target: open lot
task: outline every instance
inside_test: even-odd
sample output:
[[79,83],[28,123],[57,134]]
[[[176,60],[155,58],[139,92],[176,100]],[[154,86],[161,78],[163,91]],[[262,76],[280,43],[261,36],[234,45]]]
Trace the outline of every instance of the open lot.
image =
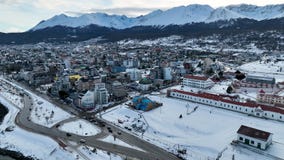
[[[141,114],[143,118],[149,126],[147,128],[144,134],[137,132],[133,133],[143,138],[172,152],[176,152],[176,148],[187,148],[187,153],[186,158],[215,159],[222,150],[223,152],[221,159],[231,159],[234,153],[235,159],[269,159],[269,157],[256,153],[240,147],[234,147],[229,144],[237,137],[236,132],[241,125],[245,125],[267,131],[273,133],[273,138],[274,144],[266,151],[280,158],[284,158],[284,138],[284,123],[252,117],[247,115],[226,110],[198,104],[176,99],[166,97],[163,95],[147,96],[153,100],[164,103],[162,107],[148,112],[137,112],[130,109],[126,106],[120,106],[104,114],[103,118],[116,124],[122,127],[125,127],[124,123],[118,123],[118,119],[123,120],[127,119],[133,123],[137,123],[134,119],[138,119]],[[183,118],[179,118],[181,114]],[[197,107],[196,111],[193,110]]]

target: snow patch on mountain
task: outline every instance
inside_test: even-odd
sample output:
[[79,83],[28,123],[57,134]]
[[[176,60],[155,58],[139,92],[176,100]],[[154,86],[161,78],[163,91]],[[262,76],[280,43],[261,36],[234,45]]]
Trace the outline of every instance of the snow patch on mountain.
[[229,9],[223,7],[219,7],[221,8],[218,8],[211,12],[210,16],[206,19],[206,22],[212,22],[220,20],[227,20],[241,18],[247,18],[244,16],[239,14],[229,10]]

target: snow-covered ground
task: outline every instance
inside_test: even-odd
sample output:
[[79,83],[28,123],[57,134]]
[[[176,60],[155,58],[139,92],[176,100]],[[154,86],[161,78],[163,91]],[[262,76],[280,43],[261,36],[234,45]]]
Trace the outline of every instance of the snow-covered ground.
[[48,127],[51,127],[57,123],[61,121],[69,118],[72,117],[71,115],[63,110],[38,96],[34,94],[30,94],[32,95],[33,103],[33,105],[31,113],[31,120],[35,123]]
[[95,151],[93,147],[85,146],[80,146],[79,149],[79,151],[85,155],[83,158],[78,158],[79,160],[83,159],[81,160],[86,160],[87,158],[91,160],[108,160],[106,159],[115,160],[122,160],[124,159],[119,156],[111,153],[105,152],[107,151],[98,150],[97,148]]
[[136,149],[142,151],[143,151],[143,150],[135,146],[130,145],[113,136],[111,135],[110,135],[100,140],[102,141],[110,143],[119,145],[127,147]]
[[[48,127],[51,127],[57,123],[61,121],[69,118],[73,116],[71,115],[60,108],[54,105],[40,97],[33,93],[26,90],[27,93],[31,96],[33,105],[31,113],[31,120],[35,123]],[[25,90],[25,89],[0,77],[0,80],[9,83],[14,87],[10,87],[7,85],[2,84],[2,88],[4,87],[3,91],[1,91],[1,94],[6,98],[12,102],[12,103],[21,108],[22,107],[24,102],[20,96],[18,94],[15,88],[17,88]]]
[[[187,148],[187,159],[215,159],[220,151],[224,150],[222,159],[232,159],[233,153],[236,159],[272,159],[240,147],[235,147],[230,145],[231,141],[236,139],[236,132],[241,125],[245,125],[267,131],[273,133],[273,140],[281,145],[272,144],[267,152],[279,157],[284,158],[284,136],[284,123],[280,122],[253,117],[243,114],[221,109],[198,104],[176,99],[164,97],[164,95],[157,96],[152,94],[149,98],[156,101],[164,103],[162,107],[146,112],[141,113],[133,111],[126,106],[119,106],[103,115],[103,118],[123,127],[118,121],[118,119],[125,120],[139,118],[141,114],[149,126],[143,136],[144,139],[173,152],[173,150],[178,148],[178,144]],[[141,133],[134,133],[139,136],[142,138]],[[195,106],[199,107],[194,111]],[[182,118],[178,117],[182,114]]]
[[83,136],[90,136],[98,134],[100,131],[100,129],[94,125],[89,122],[88,122],[84,120],[80,119],[75,121],[65,123],[59,127],[60,130]]
[[0,87],[0,96],[4,97],[8,100],[15,105],[20,108],[23,108],[24,104],[23,106],[23,101],[22,97],[18,95],[16,91],[13,89],[9,89],[2,85]]
[[[15,125],[14,121],[16,116],[19,111],[19,109],[2,97],[0,97],[0,102],[9,109],[8,113],[5,117],[2,124],[0,126],[0,132],[1,130],[0,139],[0,147],[15,151],[21,152],[23,155],[28,156],[34,157],[40,159],[50,159],[48,160],[57,159],[74,159],[74,157],[69,153],[64,150],[53,140],[47,137],[29,132],[22,129]],[[5,129],[11,126],[13,126],[14,130],[10,132],[6,132]]]

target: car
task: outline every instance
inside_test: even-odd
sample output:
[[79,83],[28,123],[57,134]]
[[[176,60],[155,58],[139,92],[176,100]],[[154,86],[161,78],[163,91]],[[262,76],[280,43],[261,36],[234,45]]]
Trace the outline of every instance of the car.
[[107,130],[111,133],[114,132],[110,129],[111,130]]
[[111,128],[109,127],[106,128],[109,130],[111,130]]
[[121,132],[119,131],[116,133],[119,135],[121,135]]
[[54,127],[58,128],[60,125],[61,124],[58,124]]
[[87,141],[84,139],[80,139],[80,143],[85,143]]
[[66,136],[69,137],[72,135],[70,133],[66,133]]

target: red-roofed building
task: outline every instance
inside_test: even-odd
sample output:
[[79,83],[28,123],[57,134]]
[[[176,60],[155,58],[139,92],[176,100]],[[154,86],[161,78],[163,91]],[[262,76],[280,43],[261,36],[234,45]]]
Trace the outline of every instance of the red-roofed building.
[[182,83],[183,85],[192,87],[197,88],[209,88],[213,86],[214,84],[214,82],[209,78],[202,76],[195,76],[191,75],[187,75],[183,77],[183,81]]
[[236,98],[225,96],[220,95],[201,92],[199,93],[189,92],[181,90],[173,89],[175,90],[168,90],[167,92],[167,96],[186,100],[194,102],[216,107],[230,110],[246,114],[264,118],[276,120],[280,121],[284,121],[284,110],[278,107],[269,106],[250,102],[241,102],[236,99]]
[[238,141],[258,148],[261,149],[265,150],[272,142],[272,133],[271,133],[257,129],[242,125],[238,130],[237,133],[237,139]]
[[283,106],[284,104],[284,96],[281,96],[273,94],[268,94],[266,93],[262,90],[261,89],[257,95],[257,101],[260,102],[264,103],[273,104],[275,106]]

